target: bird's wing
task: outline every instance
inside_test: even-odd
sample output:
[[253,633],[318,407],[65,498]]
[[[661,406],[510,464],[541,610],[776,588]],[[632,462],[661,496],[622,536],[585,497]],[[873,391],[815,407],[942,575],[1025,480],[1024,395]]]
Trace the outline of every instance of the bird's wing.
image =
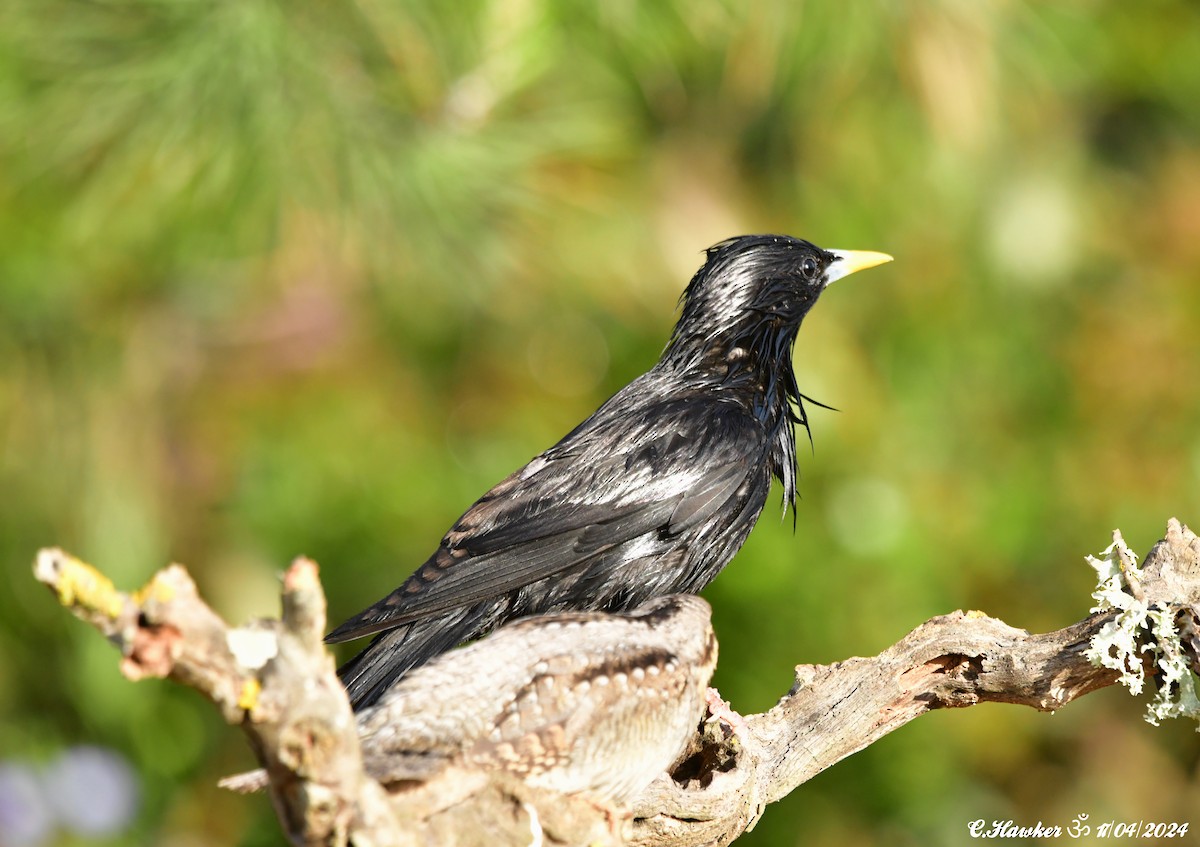
[[484,495],[452,527],[435,554],[390,595],[338,627],[327,640],[345,641],[506,594],[529,584],[582,565],[620,545],[642,539],[669,549],[673,537],[712,517],[761,467],[761,448],[766,436],[753,418],[737,407],[700,409],[695,401],[676,400],[625,421],[618,427],[585,424]]

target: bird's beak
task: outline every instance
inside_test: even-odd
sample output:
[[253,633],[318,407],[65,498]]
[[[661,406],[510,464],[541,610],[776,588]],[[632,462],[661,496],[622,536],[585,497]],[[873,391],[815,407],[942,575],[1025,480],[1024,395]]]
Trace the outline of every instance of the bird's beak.
[[861,270],[873,267],[892,261],[893,257],[884,253],[868,251],[858,251],[828,250],[838,259],[826,269],[826,286],[839,279]]

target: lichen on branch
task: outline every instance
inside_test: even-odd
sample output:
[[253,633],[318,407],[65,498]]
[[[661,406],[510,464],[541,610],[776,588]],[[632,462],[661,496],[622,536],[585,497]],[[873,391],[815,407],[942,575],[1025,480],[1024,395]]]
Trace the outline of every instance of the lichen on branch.
[[1198,643],[1196,634],[1200,620],[1200,609],[1195,592],[1153,590],[1165,582],[1182,590],[1181,577],[1195,576],[1200,566],[1200,544],[1188,528],[1173,518],[1168,524],[1167,536],[1151,552],[1143,569],[1119,532],[1115,530],[1112,543],[1098,556],[1085,557],[1098,574],[1098,587],[1092,596],[1097,602],[1093,612],[1112,613],[1112,617],[1093,639],[1085,655],[1098,666],[1118,671],[1120,681],[1135,697],[1143,692],[1147,673],[1144,654],[1150,658],[1158,676],[1158,690],[1147,707],[1146,720],[1154,725],[1167,718],[1190,718],[1200,723],[1200,705],[1194,672],[1200,672],[1196,658]]

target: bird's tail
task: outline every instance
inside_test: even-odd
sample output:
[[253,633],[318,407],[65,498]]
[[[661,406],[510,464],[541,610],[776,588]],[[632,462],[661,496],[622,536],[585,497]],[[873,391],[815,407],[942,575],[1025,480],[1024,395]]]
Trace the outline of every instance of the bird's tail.
[[407,672],[466,640],[483,634],[495,624],[487,619],[492,617],[490,603],[481,605],[430,620],[418,621],[378,634],[364,650],[344,664],[338,671],[356,713],[373,704],[398,680]]

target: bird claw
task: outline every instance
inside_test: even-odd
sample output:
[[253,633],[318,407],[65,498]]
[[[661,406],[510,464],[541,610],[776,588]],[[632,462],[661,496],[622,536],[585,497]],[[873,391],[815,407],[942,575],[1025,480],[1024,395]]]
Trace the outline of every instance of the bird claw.
[[626,825],[633,820],[632,810],[622,806],[612,804],[598,798],[590,797],[586,794],[582,797],[604,816],[609,836],[613,844],[626,844]]
[[746,729],[748,725],[744,717],[732,708],[728,701],[724,700],[717,689],[708,686],[705,695],[705,702],[708,708],[709,721],[723,722],[730,730],[731,734],[737,734],[741,731]]

